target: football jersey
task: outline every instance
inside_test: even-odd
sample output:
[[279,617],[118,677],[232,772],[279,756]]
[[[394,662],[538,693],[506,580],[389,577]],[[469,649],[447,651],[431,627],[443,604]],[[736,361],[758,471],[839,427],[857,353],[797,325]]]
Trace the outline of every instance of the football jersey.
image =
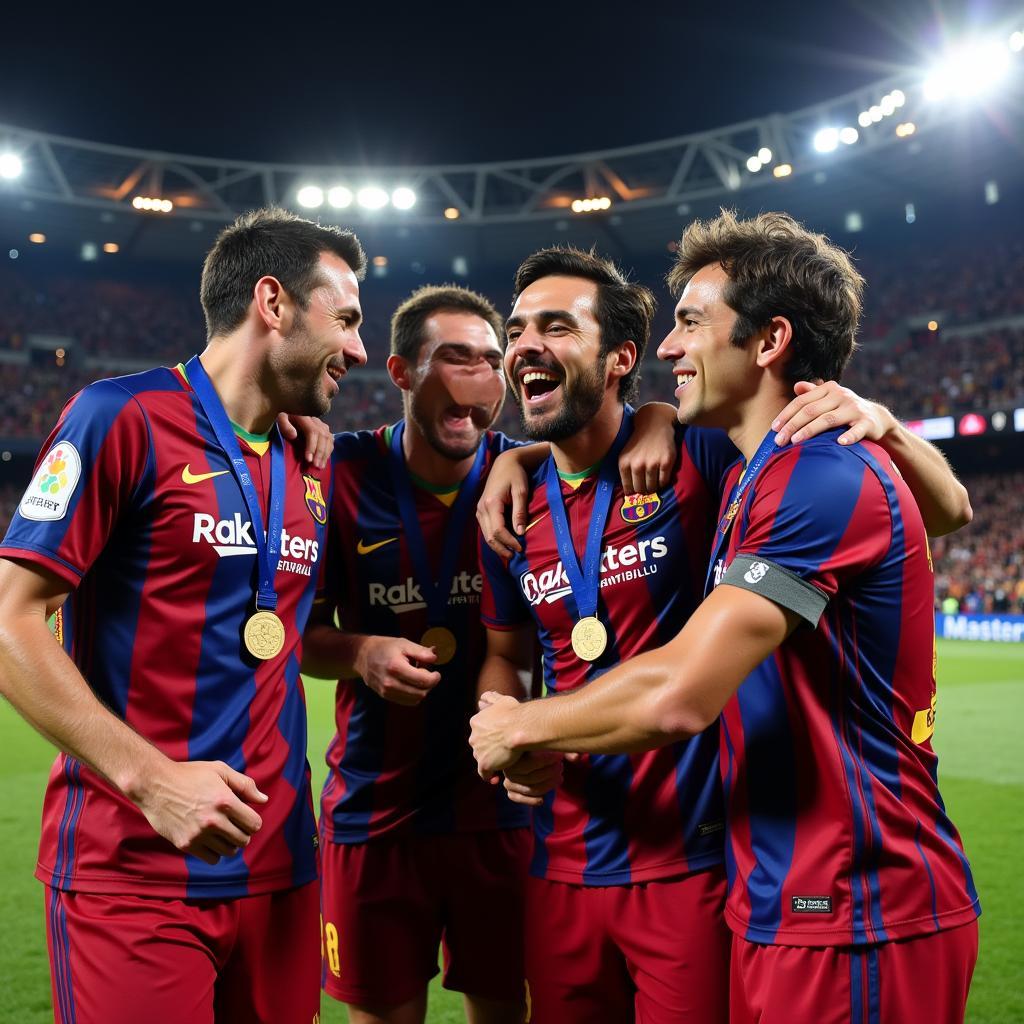
[[[336,733],[327,750],[328,777],[322,793],[320,826],[325,839],[340,843],[359,843],[385,836],[465,832],[527,826],[528,810],[509,801],[502,787],[488,784],[478,776],[469,743],[469,719],[476,709],[476,685],[486,646],[480,619],[481,576],[477,554],[475,519],[471,517],[465,528],[453,576],[444,625],[456,636],[456,653],[447,664],[435,666],[442,679],[418,706],[402,706],[384,699],[357,678],[339,680],[336,692]],[[418,643],[429,626],[426,602],[410,551],[411,538],[404,531],[389,462],[390,426],[376,430],[336,435],[333,459],[333,498],[330,517],[331,542],[324,574],[325,598],[337,609],[340,627],[353,633],[406,637]],[[444,496],[413,480],[415,509],[433,573],[437,573],[451,509]],[[496,455],[515,444],[500,433],[488,432],[482,443],[487,446],[479,490]]]
[[[286,498],[276,585],[286,637],[282,653],[269,661],[256,662],[243,647],[242,626],[254,607],[256,562],[252,523],[229,461],[180,369],[160,369],[91,384],[69,402],[45,445],[33,477],[0,550],[0,555],[45,567],[65,580],[72,591],[58,618],[59,638],[101,702],[173,760],[221,760],[251,777],[270,800],[256,808],[264,823],[245,849],[212,865],[177,851],[151,827],[137,807],[76,758],[58,755],[45,795],[37,877],[57,889],[170,897],[230,898],[292,887],[316,878],[316,831],[306,758],[306,710],[300,678],[301,636],[316,590],[318,559],[325,543],[328,477],[301,467],[301,454],[285,446]],[[266,517],[270,457],[256,454],[266,443],[240,443]]]
[[[506,563],[484,546],[482,556],[485,575],[483,622],[489,629],[510,629],[535,621],[542,646],[545,689],[550,695],[576,689],[636,654],[661,646],[675,636],[700,601],[722,478],[738,453],[722,432],[678,427],[679,450],[671,486],[656,494],[626,496],[617,480],[602,538],[598,615],[608,630],[608,647],[595,662],[582,661],[573,651],[570,633],[580,614],[562,563],[548,506],[545,463],[532,475],[528,525],[521,540],[523,551]],[[723,816],[717,767],[718,734],[714,727],[698,737],[643,754],[586,756],[564,765],[563,781],[534,812],[535,847],[530,871],[539,878],[596,886],[620,885],[679,876],[722,861]],[[579,481],[562,480],[561,487],[569,527],[580,563],[594,506],[596,472]]]
[[721,715],[721,765],[727,809],[730,888],[726,917],[735,932],[755,942],[817,946],[871,943],[920,935],[969,922],[979,913],[977,894],[958,834],[947,815],[937,787],[937,760],[931,744],[935,710],[935,662],[932,567],[925,530],[915,501],[887,455],[872,442],[840,447],[834,430],[772,455],[744,494],[714,576],[722,583],[758,592],[806,619],[742,684]]

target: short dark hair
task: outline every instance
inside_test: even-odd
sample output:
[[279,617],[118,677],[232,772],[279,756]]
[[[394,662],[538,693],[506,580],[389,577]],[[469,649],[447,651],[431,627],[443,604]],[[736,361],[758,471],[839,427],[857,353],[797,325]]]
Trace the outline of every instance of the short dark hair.
[[437,286],[422,286],[398,306],[391,319],[391,353],[415,363],[424,339],[423,331],[427,318],[440,311],[472,314],[479,317],[489,324],[494,331],[499,345],[503,345],[504,333],[504,321],[493,305],[486,297],[472,290],[451,284]]
[[785,367],[788,380],[839,380],[855,348],[861,312],[864,281],[847,254],[823,235],[811,232],[786,213],[767,212],[746,220],[739,220],[734,212],[723,209],[717,219],[692,222],[685,230],[678,248],[676,262],[668,276],[669,288],[677,298],[694,275],[703,267],[719,264],[730,278],[722,298],[738,314],[731,341],[739,347],[775,316],[786,316],[793,328],[792,354]]
[[597,255],[593,249],[586,251],[571,247],[553,247],[540,250],[526,258],[517,270],[514,281],[514,303],[526,288],[540,279],[552,276],[576,277],[594,282],[597,286],[596,316],[600,329],[600,355],[604,356],[630,339],[638,347],[635,365],[619,382],[619,399],[626,402],[634,400],[639,390],[640,366],[649,340],[652,322],[656,308],[656,301],[651,291],[642,285],[629,281],[613,262]]
[[275,277],[304,311],[308,308],[312,291],[321,283],[317,260],[323,252],[331,252],[345,260],[360,281],[366,273],[366,256],[358,239],[351,230],[316,224],[279,208],[263,208],[243,214],[219,234],[204,262],[200,291],[209,337],[222,336],[237,328],[246,317],[257,281],[267,275]]

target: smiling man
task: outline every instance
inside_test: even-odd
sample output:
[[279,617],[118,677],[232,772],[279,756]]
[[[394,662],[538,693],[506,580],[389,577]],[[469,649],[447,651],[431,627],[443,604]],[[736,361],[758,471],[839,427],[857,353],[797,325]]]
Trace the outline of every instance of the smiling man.
[[[404,417],[396,425],[336,437],[330,529],[332,538],[322,594],[307,630],[305,671],[340,679],[337,688],[337,735],[326,752],[330,773],[323,792],[320,825],[323,865],[324,989],[348,1004],[351,1021],[420,1024],[425,1019],[428,980],[437,972],[438,945],[445,944],[445,986],[464,993],[470,1024],[518,1024],[524,1017],[520,889],[528,850],[527,813],[478,777],[466,739],[485,639],[478,615],[481,586],[473,512],[493,457],[515,443],[490,429],[504,401],[500,317],[485,297],[459,287],[426,287],[413,294],[394,314],[388,372],[403,395]],[[516,676],[505,692],[523,696],[523,682]]]
[[[831,430],[797,444],[776,435],[791,411],[794,381],[838,378],[854,347],[863,282],[844,253],[783,214],[765,214],[746,222],[726,213],[710,223],[695,222],[684,234],[669,284],[680,294],[675,327],[658,351],[675,369],[680,421],[725,429],[743,456],[729,477],[707,575],[706,598],[676,637],[613,668],[576,692],[525,704],[487,695],[471,739],[483,775],[512,770],[522,752],[549,748],[608,757],[657,749],[703,733],[721,717],[720,767],[725,793],[730,882],[726,918],[733,934],[729,1017],[737,1024],[838,1024],[912,1020],[961,1021],[977,951],[978,900],[959,838],[947,816],[936,785],[933,578],[922,514],[888,453],[861,431]],[[904,457],[900,465],[915,484],[930,480],[947,529],[970,519],[970,508],[932,449],[883,417],[877,428]],[[831,389],[810,388],[796,421],[813,416],[834,399]]]
[[[186,364],[90,384],[62,412],[0,550],[0,684],[3,694],[27,720],[61,749],[45,795],[37,877],[45,883],[55,1018],[59,1021],[147,1022],[313,1024],[319,1009],[317,841],[306,759],[306,718],[297,664],[325,537],[327,476],[303,465],[299,446],[283,443],[273,423],[281,411],[318,415],[328,408],[347,369],[364,363],[358,283],[365,269],[364,253],[352,232],[323,228],[277,209],[248,213],[221,233],[206,259],[200,293],[209,332],[207,348]],[[46,623],[57,612],[56,639]]]

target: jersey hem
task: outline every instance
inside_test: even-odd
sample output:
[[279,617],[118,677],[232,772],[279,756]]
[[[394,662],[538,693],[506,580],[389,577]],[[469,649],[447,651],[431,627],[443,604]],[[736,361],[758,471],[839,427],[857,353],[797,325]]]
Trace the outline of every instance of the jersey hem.
[[486,628],[498,631],[512,631],[534,622],[531,618],[525,618],[521,620],[512,622],[502,621],[495,621],[487,616],[480,614],[480,621]]
[[584,871],[547,866],[543,871],[530,869],[530,876],[544,880],[572,884],[587,887],[617,887],[651,881],[658,881],[687,876],[724,863],[724,856],[721,852],[692,859],[680,859],[639,869],[632,869],[603,872]]
[[977,919],[981,914],[980,899],[975,899],[970,905],[938,915],[929,914],[904,921],[883,923],[886,939],[859,942],[852,939],[852,927],[806,930],[789,928],[770,929],[757,927],[745,922],[727,906],[725,911],[726,923],[738,937],[760,944],[805,947],[833,947],[871,945],[880,945],[888,942],[914,938],[956,928]]
[[83,571],[43,547],[31,547],[27,546],[0,546],[0,556],[13,560],[19,560],[42,565],[54,572],[73,587],[77,587],[84,575]]
[[34,876],[49,887],[64,892],[79,892],[96,894],[148,896],[166,899],[185,899],[204,898],[233,899],[298,888],[318,879],[318,872],[315,866],[309,871],[297,875],[291,872],[254,878],[196,882],[181,879],[165,880],[119,875],[75,875],[69,880],[54,880],[55,870],[38,860]]
[[404,824],[385,831],[368,835],[364,832],[357,834],[322,826],[320,833],[321,840],[330,842],[336,845],[360,845],[380,840],[401,840],[420,837],[427,838],[493,832],[512,831],[531,828],[528,818],[520,822],[499,823],[431,831],[424,830],[418,831]]

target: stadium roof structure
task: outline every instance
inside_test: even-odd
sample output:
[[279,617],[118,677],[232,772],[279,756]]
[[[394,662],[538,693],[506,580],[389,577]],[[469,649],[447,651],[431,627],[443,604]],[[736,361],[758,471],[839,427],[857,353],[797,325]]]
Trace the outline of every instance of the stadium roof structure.
[[[106,231],[120,246],[141,256],[194,254],[217,226],[254,207],[280,204],[328,222],[346,223],[378,246],[420,236],[454,254],[468,249],[475,260],[552,241],[552,233],[569,242],[589,239],[612,251],[665,242],[677,234],[681,220],[721,205],[749,208],[781,207],[819,219],[807,206],[842,212],[842,203],[888,201],[921,188],[941,189],[968,171],[1020,175],[1020,127],[1003,130],[996,119],[929,96],[921,74],[908,71],[803,109],[641,145],[548,158],[469,164],[394,167],[314,166],[224,160],[106,145],[0,124],[0,153],[18,154],[24,170],[15,180],[0,180],[0,227],[50,232],[57,238],[65,227],[78,239]],[[1006,123],[1019,126],[1024,86],[1023,55],[1015,48],[1010,76],[988,111],[1009,112]],[[412,190],[415,204],[400,210],[394,189]],[[808,195],[827,181],[832,181],[816,204]],[[174,206],[166,213],[154,201]]]

